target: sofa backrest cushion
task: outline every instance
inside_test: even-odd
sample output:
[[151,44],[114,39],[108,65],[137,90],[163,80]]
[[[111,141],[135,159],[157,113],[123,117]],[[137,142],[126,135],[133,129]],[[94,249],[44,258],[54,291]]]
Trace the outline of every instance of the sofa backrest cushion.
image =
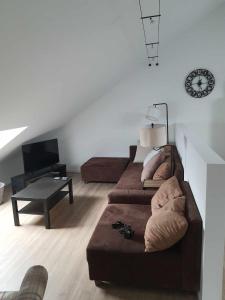
[[202,223],[202,219],[200,214],[192,192],[190,186],[188,182],[182,182],[181,186],[186,198],[185,216],[189,224],[187,232],[182,240],[180,244],[181,253],[182,255],[181,259],[182,263],[182,270],[185,270],[182,275],[182,286],[187,289],[193,288],[197,291],[200,287],[201,269],[202,243],[203,228]]
[[184,169],[179,155],[176,147],[174,145],[173,150],[173,160],[174,164],[173,169],[173,175],[175,175],[180,183],[183,181],[184,181]]
[[[184,179],[184,171],[182,163],[179,155],[175,145],[167,145],[163,148],[165,149],[165,153],[168,153],[170,147],[171,149],[171,153],[172,171],[172,175],[174,175],[178,178],[179,182],[182,182]],[[129,148],[129,158],[132,163],[134,160],[137,148],[137,145],[131,145]]]

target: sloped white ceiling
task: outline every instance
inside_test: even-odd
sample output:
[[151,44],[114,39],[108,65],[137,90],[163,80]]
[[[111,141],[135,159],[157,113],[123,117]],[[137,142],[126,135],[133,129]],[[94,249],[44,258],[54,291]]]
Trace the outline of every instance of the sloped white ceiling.
[[[146,64],[144,43],[138,4],[138,0],[23,0],[0,0],[0,130],[29,126],[26,130],[13,141],[0,150],[0,159],[2,159],[22,143],[37,136],[61,126],[78,113],[109,90],[118,82],[139,66]],[[223,0],[161,0],[161,55],[166,52],[166,44],[171,43],[192,26],[214,9]],[[157,7],[157,0],[143,0],[143,6],[144,14],[150,14],[155,12]]]

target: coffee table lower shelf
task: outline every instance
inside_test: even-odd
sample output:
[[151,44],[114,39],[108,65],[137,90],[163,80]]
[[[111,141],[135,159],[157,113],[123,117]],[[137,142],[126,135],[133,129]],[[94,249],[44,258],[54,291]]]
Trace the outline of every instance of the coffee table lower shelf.
[[[19,214],[23,214],[40,215],[44,215],[44,207],[42,202],[40,201],[34,202],[36,201],[33,201],[31,202],[18,211]],[[59,191],[53,198],[48,201],[48,210],[50,210],[61,200],[70,192],[68,191]]]

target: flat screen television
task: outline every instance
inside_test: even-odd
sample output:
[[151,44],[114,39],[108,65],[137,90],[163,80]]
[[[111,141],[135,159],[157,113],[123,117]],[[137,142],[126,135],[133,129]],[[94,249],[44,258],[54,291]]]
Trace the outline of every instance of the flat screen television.
[[49,140],[30,144],[23,145],[22,148],[23,159],[24,165],[24,169],[25,173],[35,172],[36,171],[53,165],[59,162],[59,158],[58,143],[57,139],[51,139],[53,140]]

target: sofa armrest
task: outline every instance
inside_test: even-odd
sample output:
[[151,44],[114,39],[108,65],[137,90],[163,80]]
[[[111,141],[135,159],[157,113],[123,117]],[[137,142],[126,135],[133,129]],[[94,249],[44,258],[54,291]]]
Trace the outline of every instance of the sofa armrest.
[[147,189],[148,188],[158,188],[167,180],[159,180],[147,179],[149,180],[145,180],[143,184],[143,188]]
[[137,149],[137,145],[130,145],[129,150],[129,156],[130,162],[133,162],[136,154]]
[[182,186],[185,192],[186,198],[186,210],[185,215],[188,221],[188,229],[186,234],[181,242],[182,268],[182,285],[185,290],[193,290],[193,286],[197,292],[200,288],[201,261],[202,245],[202,220],[196,204],[190,187],[188,183],[184,182]]
[[18,298],[17,299],[18,295],[18,292],[12,292],[7,291],[3,292],[0,292],[0,299],[3,300],[17,300]]
[[155,189],[142,190],[122,189],[114,189],[108,196],[109,201],[107,202],[110,204],[142,204],[147,205],[151,204],[151,200],[156,191]]
[[26,273],[21,285],[20,290],[17,297],[17,300],[24,300],[28,299],[31,300],[39,300],[43,299],[47,283],[48,278],[48,274],[46,269],[42,266],[32,266]]

